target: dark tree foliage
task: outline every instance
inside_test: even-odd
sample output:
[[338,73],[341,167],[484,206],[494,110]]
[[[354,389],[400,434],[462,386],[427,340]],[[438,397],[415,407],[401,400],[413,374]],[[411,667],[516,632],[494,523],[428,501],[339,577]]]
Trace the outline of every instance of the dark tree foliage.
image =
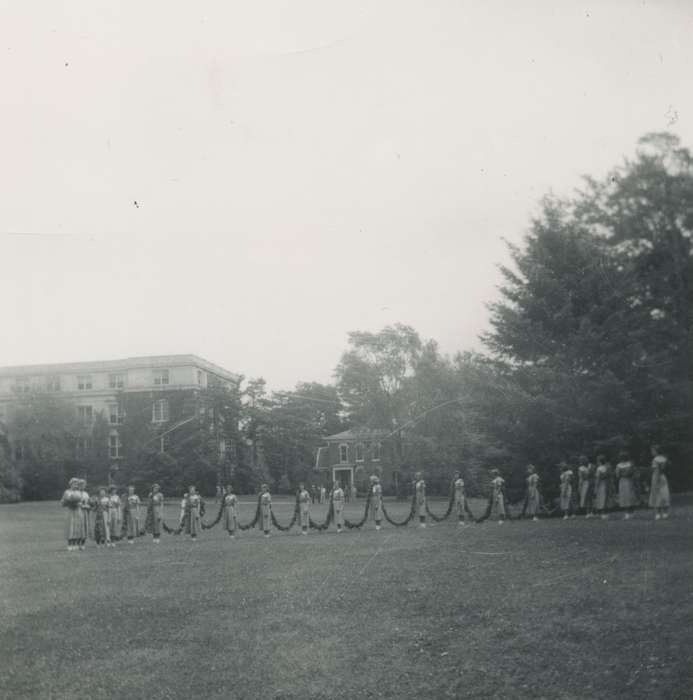
[[62,493],[69,478],[75,476],[85,478],[93,485],[106,482],[108,466],[106,459],[106,437],[108,428],[104,417],[97,414],[91,422],[84,422],[78,418],[74,405],[54,393],[32,392],[17,399],[8,422],[8,431],[14,450],[14,457],[21,478],[23,499],[57,498]]
[[11,447],[6,434],[6,430],[4,424],[0,421],[0,503],[10,503],[18,501],[21,496],[21,479],[17,468],[11,457]]
[[115,473],[115,481],[120,486],[134,485],[140,493],[148,493],[152,483],[158,483],[164,493],[179,496],[191,485],[195,485],[201,493],[208,496],[214,494],[217,484],[234,482],[239,460],[242,456],[242,442],[238,427],[241,413],[240,393],[234,388],[215,386],[202,391],[197,396],[173,391],[166,394],[169,405],[169,421],[158,423],[152,422],[152,403],[155,397],[139,394],[129,395],[125,409],[125,418],[121,431],[125,453]]
[[510,248],[514,267],[501,269],[506,282],[500,289],[502,299],[491,307],[491,331],[483,337],[494,358],[476,362],[473,373],[476,403],[485,428],[509,449],[508,464],[518,476],[526,463],[535,461],[553,481],[558,477],[554,467],[561,459],[574,459],[578,454],[629,448],[642,467],[649,463],[649,444],[660,443],[671,458],[674,486],[691,485],[692,366],[691,321],[693,202],[693,170],[690,154],[669,134],[644,137],[635,158],[616,169],[603,181],[587,180],[587,188],[572,201],[545,200],[522,249]]
[[275,392],[270,396],[256,391],[258,386],[253,387],[253,400],[248,402],[246,409],[249,418],[246,423],[249,440],[253,440],[258,460],[276,492],[293,493],[299,482],[312,483],[317,477],[314,470],[317,447],[323,443],[325,436],[343,430],[344,426],[340,417],[340,404],[335,387],[313,382],[301,382],[293,391]]
[[454,362],[440,354],[437,344],[431,340],[422,340],[413,328],[399,324],[374,333],[353,332],[349,334],[349,349],[344,353],[336,370],[337,388],[346,409],[349,424],[390,429],[394,448],[395,467],[400,471],[400,482],[404,488],[411,482],[416,471],[421,470],[426,476],[431,492],[448,493],[452,473],[458,469],[463,471],[471,492],[479,491],[479,432],[469,419],[470,407],[466,399],[463,379]]

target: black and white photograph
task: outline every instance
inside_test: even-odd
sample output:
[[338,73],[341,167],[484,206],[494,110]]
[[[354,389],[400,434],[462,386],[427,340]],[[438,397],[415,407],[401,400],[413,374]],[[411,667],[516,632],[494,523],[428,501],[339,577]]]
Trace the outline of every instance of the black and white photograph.
[[11,700],[689,700],[693,695],[693,6],[688,0],[429,0],[200,0],[0,0],[0,698]]

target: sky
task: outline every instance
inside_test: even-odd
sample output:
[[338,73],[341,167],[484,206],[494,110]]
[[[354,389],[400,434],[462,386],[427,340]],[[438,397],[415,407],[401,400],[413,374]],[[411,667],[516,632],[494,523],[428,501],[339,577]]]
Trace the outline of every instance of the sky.
[[481,348],[478,336],[488,327],[488,303],[497,299],[498,264],[508,262],[504,240],[520,243],[544,194],[570,195],[586,173],[600,177],[634,151],[638,138],[648,131],[671,131],[693,148],[693,3],[686,1],[507,2],[318,0],[187,2],[176,0],[137,2],[0,0],[0,365],[96,360],[155,354],[194,353],[248,377],[264,377],[272,389],[288,389],[300,381],[330,381],[351,330],[376,330],[399,321],[412,326],[425,338],[435,338],[444,353]]

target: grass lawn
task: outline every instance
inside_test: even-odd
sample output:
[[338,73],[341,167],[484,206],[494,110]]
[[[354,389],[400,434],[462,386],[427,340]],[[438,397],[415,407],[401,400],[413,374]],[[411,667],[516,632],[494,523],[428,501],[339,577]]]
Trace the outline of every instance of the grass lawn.
[[[0,506],[0,697],[5,698],[185,698],[189,700],[233,699],[394,698],[693,698],[693,504],[680,498],[669,521],[653,522],[651,513],[639,512],[633,521],[558,520],[483,524],[460,528],[450,521],[429,527],[384,528],[300,536],[296,529],[264,539],[258,531],[242,533],[232,542],[218,524],[197,542],[165,534],[157,547],[145,536],[132,545],[68,554],[62,539],[64,510],[52,502]],[[273,505],[280,522],[287,522],[293,504],[281,499]],[[246,497],[241,506],[242,521],[249,520],[255,503]],[[387,505],[394,515],[403,516],[409,504]],[[356,518],[364,504],[347,509],[347,517]],[[167,520],[173,525],[179,508],[170,506]],[[323,520],[325,508],[315,507],[314,518]],[[442,500],[431,507],[443,511]],[[217,511],[212,504],[207,520]]]

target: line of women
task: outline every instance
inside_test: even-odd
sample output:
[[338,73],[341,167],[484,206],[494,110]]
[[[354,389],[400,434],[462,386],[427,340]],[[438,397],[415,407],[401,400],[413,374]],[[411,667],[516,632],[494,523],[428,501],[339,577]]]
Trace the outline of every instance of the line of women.
[[[559,507],[565,520],[581,513],[587,518],[597,517],[608,519],[608,510],[615,507],[624,511],[624,520],[630,520],[634,510],[643,500],[638,492],[635,464],[626,451],[620,453],[617,464],[613,468],[604,455],[598,454],[595,465],[584,456],[579,457],[577,470],[564,463],[560,463],[560,490]],[[650,484],[647,505],[655,511],[655,520],[668,519],[671,499],[667,475],[669,461],[656,444],[651,449],[652,456]],[[525,511],[534,521],[545,508],[539,487],[539,477],[531,464],[528,469]]]
[[[127,493],[122,499],[113,485],[108,492],[101,487],[97,497],[89,497],[85,479],[72,478],[62,498],[62,505],[67,508],[66,536],[68,551],[84,550],[87,539],[93,539],[98,546],[115,547],[117,541],[124,540],[131,544],[144,533],[151,533],[154,543],[159,543],[163,528],[178,535],[183,532],[195,541],[203,530],[221,521],[226,532],[233,539],[240,530],[258,526],[268,538],[273,524],[280,529],[288,530],[296,519],[304,536],[313,525],[310,515],[312,498],[302,482],[297,493],[295,517],[288,526],[280,526],[272,515],[272,498],[267,484],[263,484],[258,499],[255,518],[246,527],[239,524],[239,501],[229,484],[223,492],[219,514],[212,525],[204,525],[205,502],[192,485],[181,500],[178,528],[173,531],[164,524],[164,498],[158,484],[152,485],[143,519],[143,505],[133,486],[128,487]],[[566,464],[561,465],[559,507],[565,520],[580,512],[587,517],[609,518],[606,511],[616,505],[625,511],[624,518],[629,520],[638,501],[633,461],[623,452],[613,470],[604,455],[598,455],[595,466],[582,456],[575,471]],[[425,481],[420,471],[415,477],[411,517],[418,517],[420,527],[425,529],[428,515],[441,521],[454,512],[460,526],[494,517],[501,525],[509,515],[505,480],[497,469],[491,469],[490,494],[486,514],[476,519],[468,506],[462,474],[456,471],[452,482],[449,506],[445,516],[437,517],[428,510]],[[668,459],[656,445],[652,450],[652,471],[648,505],[655,510],[655,520],[669,517],[670,495],[667,477]],[[539,477],[533,465],[528,466],[523,514],[535,521],[548,511],[542,497]],[[382,487],[378,475],[370,476],[367,512],[377,531],[381,529],[384,515],[392,522],[384,509]],[[335,480],[330,498],[330,512],[339,534],[345,527],[344,507],[346,499],[342,485]],[[397,524],[408,524],[408,519]]]

